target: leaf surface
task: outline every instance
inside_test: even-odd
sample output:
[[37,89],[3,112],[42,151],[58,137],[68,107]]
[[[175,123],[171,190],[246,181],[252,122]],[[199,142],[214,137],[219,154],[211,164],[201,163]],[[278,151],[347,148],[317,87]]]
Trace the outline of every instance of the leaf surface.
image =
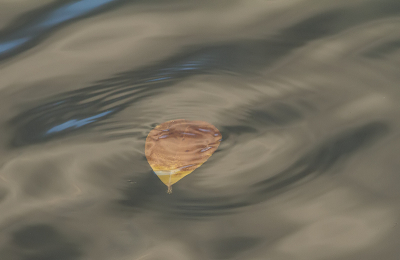
[[215,126],[203,121],[190,121],[182,119],[168,121],[157,126],[149,133],[146,139],[145,150],[145,154],[148,161],[153,170],[164,184],[168,186],[168,192],[171,193],[173,184],[192,172],[201,165],[215,152],[218,147],[222,137],[220,132]]

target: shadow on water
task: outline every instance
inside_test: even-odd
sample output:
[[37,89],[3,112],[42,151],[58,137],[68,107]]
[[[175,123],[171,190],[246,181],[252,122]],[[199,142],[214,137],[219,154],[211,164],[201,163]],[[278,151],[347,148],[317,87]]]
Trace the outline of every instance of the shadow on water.
[[379,45],[374,48],[371,49],[364,53],[365,56],[369,58],[380,58],[384,56],[389,55],[395,52],[400,49],[400,40],[392,40],[394,41],[386,42],[384,43]]
[[[284,30],[276,39],[245,41],[234,43],[214,46],[198,47],[193,46],[190,50],[154,65],[137,70],[124,72],[85,88],[60,94],[50,98],[51,101],[22,112],[11,120],[10,124],[13,128],[14,135],[11,146],[16,147],[47,141],[51,139],[63,136],[85,128],[96,126],[96,123],[111,117],[136,102],[160,94],[162,89],[173,85],[189,77],[204,74],[223,74],[228,72],[245,73],[255,73],[261,69],[271,66],[295,49],[304,45],[309,41],[334,33],[332,26],[340,17],[341,12],[335,11],[311,18]],[[307,28],[307,32],[303,31]]]
[[12,243],[15,250],[15,254],[19,256],[19,259],[42,260],[50,260],[54,259],[67,260],[77,259],[81,257],[82,253],[78,245],[70,241],[54,228],[49,225],[37,224],[23,227],[12,234]]
[[217,239],[209,242],[211,246],[213,254],[213,259],[231,259],[239,253],[250,249],[256,246],[262,242],[262,238],[252,237],[241,236],[237,237],[233,237]]

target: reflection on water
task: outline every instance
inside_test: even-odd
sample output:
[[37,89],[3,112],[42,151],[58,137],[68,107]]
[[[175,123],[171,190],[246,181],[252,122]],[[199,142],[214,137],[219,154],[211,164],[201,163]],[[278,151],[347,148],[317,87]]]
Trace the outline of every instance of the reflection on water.
[[[58,4],[51,4],[51,8],[43,8],[44,11],[38,10],[36,14],[29,19],[21,26],[17,29],[7,32],[3,33],[3,37],[0,37],[0,60],[10,56],[15,56],[17,52],[21,52],[28,48],[27,44],[35,45],[35,41],[38,41],[40,37],[47,33],[52,29],[57,26],[72,20],[94,12],[107,5],[117,0],[80,0],[78,1],[64,1],[64,3]],[[14,50],[14,53],[10,54],[8,53]]]
[[[397,259],[398,223],[400,193],[398,188],[399,114],[399,81],[400,37],[398,33],[400,5],[395,0],[318,2],[305,0],[295,1],[124,1],[120,0],[38,1],[30,11],[20,11],[25,2],[0,0],[0,11],[13,15],[0,32],[1,135],[0,216],[0,259],[365,259]],[[165,188],[146,161],[145,140],[150,131],[160,123],[178,118],[206,121],[220,130],[223,140],[211,158],[187,178],[181,179],[171,195],[165,194]]]

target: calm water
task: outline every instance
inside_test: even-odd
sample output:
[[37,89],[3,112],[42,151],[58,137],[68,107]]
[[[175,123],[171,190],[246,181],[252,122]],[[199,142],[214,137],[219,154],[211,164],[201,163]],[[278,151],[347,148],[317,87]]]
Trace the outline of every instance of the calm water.
[[[195,1],[189,0],[140,1],[116,0],[0,0],[0,260],[111,260],[135,260],[274,259],[333,259],[398,260],[400,235],[400,134],[400,29],[400,0],[282,0],[278,1],[212,0]],[[152,171],[144,155],[144,142],[149,131],[162,122],[180,118],[206,121],[216,126],[224,138],[215,154],[198,169],[175,184],[172,195],[166,194],[166,187]]]

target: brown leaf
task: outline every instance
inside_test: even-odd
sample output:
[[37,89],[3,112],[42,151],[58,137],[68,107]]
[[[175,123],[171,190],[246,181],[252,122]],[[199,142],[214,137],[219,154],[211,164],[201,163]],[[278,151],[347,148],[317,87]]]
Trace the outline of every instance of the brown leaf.
[[145,147],[145,155],[151,167],[163,183],[168,186],[168,193],[172,192],[172,185],[185,176],[189,174],[204,163],[215,151],[218,147],[222,137],[217,128],[207,122],[199,121],[190,121],[182,119],[178,119],[162,123],[151,130],[147,137]]

